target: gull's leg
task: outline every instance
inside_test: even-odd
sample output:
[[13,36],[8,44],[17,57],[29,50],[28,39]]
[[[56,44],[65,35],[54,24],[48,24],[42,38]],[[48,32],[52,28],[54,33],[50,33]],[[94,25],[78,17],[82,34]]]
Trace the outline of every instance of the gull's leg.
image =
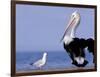
[[41,66],[40,68],[39,66],[39,70],[42,70]]

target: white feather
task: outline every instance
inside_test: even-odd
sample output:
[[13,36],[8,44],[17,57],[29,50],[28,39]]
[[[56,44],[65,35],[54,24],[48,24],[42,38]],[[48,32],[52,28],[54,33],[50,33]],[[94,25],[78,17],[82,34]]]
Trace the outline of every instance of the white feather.
[[73,39],[73,38],[69,36],[65,36],[63,40],[63,42],[67,45],[74,40]]
[[83,64],[85,59],[82,57],[76,57],[75,60],[76,60],[78,64]]

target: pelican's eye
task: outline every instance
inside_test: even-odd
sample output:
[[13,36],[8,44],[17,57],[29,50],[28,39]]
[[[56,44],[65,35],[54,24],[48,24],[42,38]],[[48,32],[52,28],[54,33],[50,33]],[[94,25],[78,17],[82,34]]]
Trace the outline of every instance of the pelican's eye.
[[76,17],[75,16],[74,13],[71,17],[72,18]]

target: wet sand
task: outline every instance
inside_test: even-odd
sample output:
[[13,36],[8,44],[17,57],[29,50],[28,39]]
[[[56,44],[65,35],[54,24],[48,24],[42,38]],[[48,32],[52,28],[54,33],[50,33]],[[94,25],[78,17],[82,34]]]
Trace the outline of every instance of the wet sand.
[[66,71],[75,71],[82,70],[80,71],[84,70],[82,71],[88,70],[92,70],[96,68],[93,66],[88,66],[86,67],[73,67],[61,68],[52,68],[47,70],[43,69],[31,70],[23,71],[25,70],[21,71],[20,71],[15,72],[19,74],[22,73],[39,73],[52,72],[53,70],[53,72]]

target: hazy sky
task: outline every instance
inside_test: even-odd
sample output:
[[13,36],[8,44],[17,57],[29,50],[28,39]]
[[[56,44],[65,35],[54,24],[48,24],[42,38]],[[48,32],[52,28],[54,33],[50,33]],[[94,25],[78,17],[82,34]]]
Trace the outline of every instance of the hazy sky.
[[75,11],[77,10],[80,14],[81,16],[81,20],[78,28],[77,29],[76,36],[80,38],[87,38],[94,37],[94,9],[78,8],[61,7],[43,6],[29,5],[25,5],[17,4],[16,7],[16,51],[22,52],[27,51],[65,51],[63,47],[63,45],[60,41],[63,35],[71,14]]

